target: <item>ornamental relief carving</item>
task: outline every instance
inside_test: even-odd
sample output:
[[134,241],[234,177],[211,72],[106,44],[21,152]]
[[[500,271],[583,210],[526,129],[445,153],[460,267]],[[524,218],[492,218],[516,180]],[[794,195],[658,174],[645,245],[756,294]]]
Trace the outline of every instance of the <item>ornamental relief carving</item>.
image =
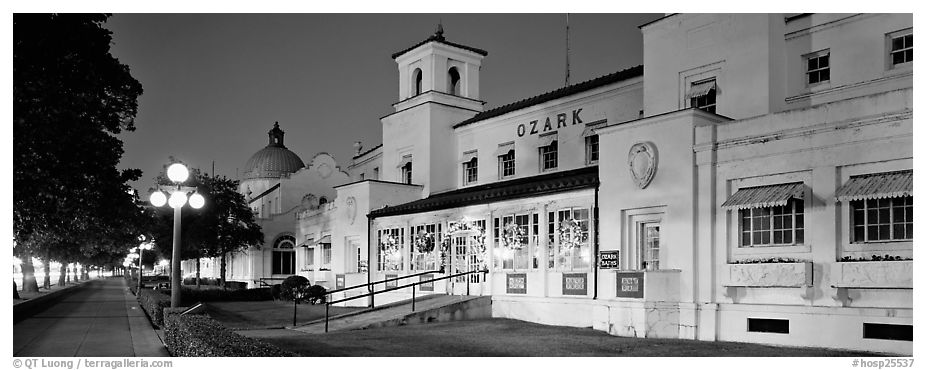
[[655,145],[649,142],[643,142],[632,145],[628,155],[628,164],[632,178],[635,183],[639,188],[644,189],[650,184],[654,177],[658,166],[658,158]]

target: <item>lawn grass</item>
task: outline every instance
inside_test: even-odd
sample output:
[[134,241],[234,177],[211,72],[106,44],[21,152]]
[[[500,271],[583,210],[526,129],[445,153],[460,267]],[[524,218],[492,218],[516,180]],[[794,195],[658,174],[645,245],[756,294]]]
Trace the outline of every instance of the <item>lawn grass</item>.
[[293,335],[294,331],[273,337],[261,335],[262,339],[284,349],[298,353],[303,356],[397,356],[408,357],[431,356],[486,356],[490,357],[577,356],[587,357],[602,356],[680,356],[684,357],[721,356],[773,357],[782,356],[806,357],[839,356],[880,356],[871,353],[813,348],[782,347],[730,342],[712,342],[671,339],[651,339],[616,337],[593,329],[544,325],[509,319],[487,319],[481,320],[447,322],[318,334]]
[[[206,303],[208,314],[213,318],[232,330],[273,328],[278,328],[293,325],[293,305],[291,301],[270,301],[252,301],[212,302]],[[301,325],[312,321],[324,318],[325,314],[325,304],[312,305],[305,303],[297,305],[297,324]],[[349,308],[332,306],[329,311],[332,316],[365,308]]]

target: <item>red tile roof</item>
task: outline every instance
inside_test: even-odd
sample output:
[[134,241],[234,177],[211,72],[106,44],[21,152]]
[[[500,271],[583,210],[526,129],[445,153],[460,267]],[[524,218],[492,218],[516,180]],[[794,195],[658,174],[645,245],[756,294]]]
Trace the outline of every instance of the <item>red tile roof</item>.
[[586,81],[571,85],[539,95],[528,98],[483,112],[478,114],[473,117],[454,125],[453,128],[457,128],[494,117],[549,101],[586,91],[603,86],[643,75],[643,66],[639,65]]

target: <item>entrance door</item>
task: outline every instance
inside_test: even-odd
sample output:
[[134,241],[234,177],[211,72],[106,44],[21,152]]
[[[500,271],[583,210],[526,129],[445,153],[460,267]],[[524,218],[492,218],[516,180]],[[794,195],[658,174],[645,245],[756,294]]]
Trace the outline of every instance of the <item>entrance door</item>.
[[641,225],[640,236],[641,264],[642,270],[659,270],[660,252],[660,222],[643,222]]
[[[477,271],[482,268],[479,253],[482,247],[471,233],[464,232],[452,236],[452,266],[451,273],[456,274],[471,271]],[[477,273],[461,276],[451,279],[451,293],[457,295],[482,295],[483,278],[482,274]]]

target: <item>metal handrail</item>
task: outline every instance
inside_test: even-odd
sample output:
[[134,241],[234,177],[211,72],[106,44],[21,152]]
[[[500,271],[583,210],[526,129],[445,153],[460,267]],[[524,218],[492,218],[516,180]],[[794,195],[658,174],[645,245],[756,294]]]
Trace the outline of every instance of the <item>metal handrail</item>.
[[329,295],[331,294],[354,289],[362,287],[368,287],[374,286],[381,283],[385,284],[386,282],[408,278],[427,274],[440,273],[441,270],[433,270],[402,276],[398,276],[394,278],[390,278],[372,282],[365,283],[343,288],[327,291],[326,294]]
[[[351,297],[349,297],[334,301],[326,300],[325,323],[325,333],[328,333],[329,319],[329,309],[332,304],[339,303],[369,296],[372,297],[378,294],[411,287],[412,289],[412,312],[415,312],[415,307],[416,291],[415,286],[423,284],[453,278],[470,274],[479,273],[483,273],[483,282],[485,282],[485,276],[488,272],[488,269],[469,271],[431,279],[377,291],[372,291],[369,293]],[[469,285],[467,282],[467,295],[469,295]]]

